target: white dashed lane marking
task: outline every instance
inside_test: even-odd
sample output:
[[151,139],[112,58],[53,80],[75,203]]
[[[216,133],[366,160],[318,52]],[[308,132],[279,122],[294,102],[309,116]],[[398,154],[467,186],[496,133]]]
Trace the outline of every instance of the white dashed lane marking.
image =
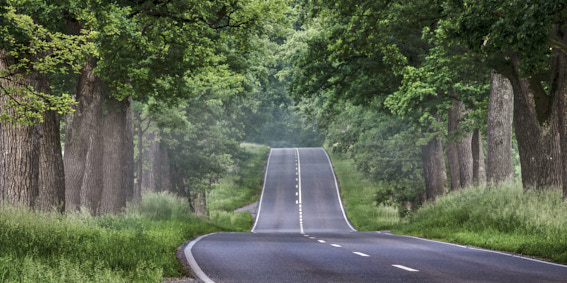
[[369,257],[369,255],[359,252],[353,252],[353,253],[363,257]]
[[399,268],[407,271],[414,272],[418,272],[419,270],[414,269],[401,265],[391,265],[397,268]]

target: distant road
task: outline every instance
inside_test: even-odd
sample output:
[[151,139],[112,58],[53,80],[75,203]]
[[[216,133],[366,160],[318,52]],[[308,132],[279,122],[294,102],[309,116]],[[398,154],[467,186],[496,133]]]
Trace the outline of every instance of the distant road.
[[328,155],[322,148],[304,148],[300,149],[271,149],[267,167],[263,191],[256,220],[251,233],[218,233],[206,235],[193,240],[185,249],[186,256],[199,280],[205,282],[567,282],[567,266],[552,264],[496,252],[381,232],[357,232],[347,220],[338,193],[337,184]]

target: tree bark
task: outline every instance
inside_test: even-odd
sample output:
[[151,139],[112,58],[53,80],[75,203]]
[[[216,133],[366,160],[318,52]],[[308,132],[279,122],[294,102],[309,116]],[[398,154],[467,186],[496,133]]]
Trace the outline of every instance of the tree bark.
[[[459,184],[454,184],[451,180],[451,189],[461,188],[466,187],[471,185],[473,181],[473,165],[472,142],[472,133],[464,133],[460,124],[465,111],[463,102],[455,99],[451,99],[451,103],[452,107],[449,111],[449,134],[451,138],[458,137],[458,142],[455,143],[456,151],[455,153],[455,148],[451,148],[448,156],[451,169],[451,177],[458,175]],[[454,159],[456,154],[457,160]]]
[[159,163],[158,178],[157,182],[159,186],[160,191],[166,191],[173,192],[173,189],[171,179],[170,161],[168,151],[164,144],[160,140],[159,147]]
[[[567,199],[567,52],[555,49],[554,48],[551,73],[551,79],[552,85],[557,84],[556,90],[555,103],[557,106],[558,115],[561,152],[562,176],[562,180],[563,200]],[[562,27],[558,25],[556,25],[553,30],[553,37],[558,41],[567,45],[567,26]]]
[[481,185],[486,183],[486,177],[485,160],[483,148],[483,142],[482,135],[479,129],[475,129],[473,133],[472,142],[473,166],[473,183],[476,185]]
[[[522,178],[524,189],[534,188],[541,189],[552,187],[558,187],[562,185],[562,175],[563,171],[561,157],[558,113],[556,104],[558,99],[553,99],[556,93],[547,94],[535,76],[530,79],[524,79],[520,77],[519,59],[514,52],[509,52],[513,65],[513,72],[508,76],[514,91],[514,123],[520,158]],[[553,92],[557,85],[553,85],[549,87]]]
[[458,131],[459,127],[458,125],[459,121],[459,116],[457,111],[452,107],[448,112],[448,130],[449,140],[446,145],[447,149],[447,159],[449,167],[450,179],[450,187],[451,191],[459,189],[461,185],[460,176],[459,153],[458,149],[457,144],[453,139],[453,135]]
[[129,150],[133,147],[131,129],[129,124],[132,120],[128,117],[130,113],[130,103],[127,98],[121,101],[109,96],[106,100],[107,103],[103,134],[104,143],[103,160],[103,172],[104,178],[100,209],[100,213],[119,213],[126,205],[127,199],[132,197],[133,185],[130,184],[130,180],[133,179],[133,168],[129,159],[133,157],[133,150]]
[[92,72],[96,66],[96,59],[90,57],[82,69],[77,86],[76,95],[77,105],[74,113],[66,116],[66,135],[64,161],[66,181],[65,180],[66,192],[65,196],[66,202],[66,211],[73,211],[78,209],[82,206],[88,209],[95,216],[99,211],[103,185],[103,139],[101,133],[101,128],[103,120],[103,100],[104,82]]
[[441,140],[437,137],[433,137],[426,145],[422,146],[422,157],[424,172],[424,176],[426,191],[426,196],[427,200],[434,201],[438,196],[442,196],[447,192],[446,183],[447,178],[445,168],[445,160]]
[[144,169],[142,180],[142,192],[150,191],[151,192],[157,192],[161,191],[161,190],[157,181],[159,178],[160,159],[159,140],[159,132],[153,131],[147,131],[144,133],[145,145],[143,156],[143,161],[146,166]]
[[[40,134],[39,125],[32,126],[0,122],[0,191],[1,197],[0,202],[7,203],[19,206],[35,207],[37,201],[39,196],[39,182]],[[11,88],[19,88],[30,85],[30,78],[27,76],[22,79],[13,78],[9,79],[0,79],[0,86],[8,91]],[[0,70],[4,70],[15,63],[15,59],[4,51],[0,51]],[[5,110],[10,114],[14,114],[12,110],[6,108],[9,98],[5,93],[0,93],[0,111]],[[10,93],[16,99],[22,99],[21,94],[17,93]]]
[[512,141],[512,128],[514,105],[514,96],[512,86],[510,82],[507,78],[493,70],[491,72],[491,81],[487,128],[487,179],[490,184],[497,184],[507,180],[513,178]]
[[[39,128],[41,133],[40,148],[39,177],[39,208],[43,211],[47,211],[55,209],[63,213],[65,206],[65,180],[63,160],[60,136],[60,121],[59,114],[53,111],[42,112],[43,122],[39,123]],[[33,75],[32,85],[35,90],[44,93],[50,93],[51,91],[49,86],[47,74],[39,74],[37,73]]]

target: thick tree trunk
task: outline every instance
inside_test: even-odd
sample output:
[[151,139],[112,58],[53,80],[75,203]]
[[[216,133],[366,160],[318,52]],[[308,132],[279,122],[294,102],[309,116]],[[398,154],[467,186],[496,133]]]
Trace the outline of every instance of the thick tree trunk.
[[427,200],[434,201],[438,196],[442,196],[447,192],[446,183],[447,178],[445,168],[445,160],[441,141],[437,136],[429,141],[426,145],[422,146],[422,157],[424,172],[424,176],[426,191],[426,196]]
[[[48,211],[54,208],[63,213],[65,206],[65,181],[64,168],[60,136],[60,121],[59,114],[53,111],[47,111],[42,114],[43,122],[39,124],[41,134],[40,147],[39,178],[39,208],[43,211]],[[44,93],[51,93],[48,81],[48,76],[45,74],[34,74],[32,82],[33,87],[38,91]]]
[[459,130],[459,125],[458,125],[460,117],[459,113],[452,107],[448,112],[448,127],[449,141],[446,146],[447,148],[447,159],[449,167],[450,183],[450,187],[451,191],[459,189],[461,185],[460,176],[459,153],[457,143],[453,141],[455,133]]
[[73,211],[85,206],[92,214],[97,214],[99,210],[103,185],[103,141],[101,133],[101,128],[103,120],[103,93],[104,85],[101,79],[92,72],[96,66],[96,59],[90,57],[81,72],[77,86],[76,97],[78,104],[74,113],[66,116],[66,135],[64,161],[66,182],[66,211]]
[[483,148],[483,142],[482,135],[479,129],[475,129],[473,133],[472,142],[473,166],[473,183],[476,185],[481,185],[486,183],[486,177],[485,160]]
[[[39,182],[40,134],[39,126],[30,126],[0,122],[0,191],[1,197],[0,202],[3,202],[20,206],[35,207],[39,196]],[[11,88],[20,88],[22,84],[25,86],[30,85],[30,77],[20,79],[13,78],[12,80],[0,79],[0,86],[8,91]],[[0,70],[4,70],[15,63],[14,58],[10,56],[3,51],[0,51]],[[5,93],[0,93],[0,111],[6,110],[10,114],[15,114],[11,110],[6,108],[9,98]],[[17,93],[10,93],[16,99],[22,99],[21,94]]]
[[[556,110],[558,107],[552,104],[557,103],[557,99],[549,99],[554,95],[547,95],[537,78],[521,79],[519,73],[519,61],[516,54],[512,52],[511,57],[514,67],[514,71],[509,78],[514,91],[514,123],[520,157],[522,180],[525,189],[534,188],[541,189],[551,187],[558,187],[562,185],[562,175],[563,171],[561,157],[558,114]],[[556,86],[551,86],[552,91]]]
[[491,72],[491,82],[489,104],[487,130],[487,179],[490,184],[497,184],[513,177],[512,145],[512,128],[514,105],[514,96],[512,86],[510,82],[507,78],[493,70]]
[[[449,113],[449,134],[453,139],[456,134],[459,138],[457,143],[456,141],[456,153],[457,161],[454,160],[455,156],[455,148],[448,149],[449,164],[451,168],[451,178],[455,175],[459,174],[458,181],[459,179],[458,187],[465,187],[470,186],[473,182],[473,165],[472,142],[472,133],[466,133],[462,131],[462,127],[460,125],[463,115],[465,111],[463,102],[453,99],[451,100],[452,107]],[[451,181],[451,189],[456,189],[458,186]],[[455,168],[455,164],[458,164]]]
[[[564,200],[567,199],[567,54],[566,52],[554,49],[553,63],[551,73],[551,83],[557,85],[556,90],[555,103],[557,106],[559,124],[560,142],[561,147],[562,181],[563,196]],[[567,45],[567,26],[563,27],[556,25],[553,31],[553,37],[560,41]]]
[[459,154],[460,176],[460,184],[462,188],[468,187],[468,186],[472,185],[473,181],[473,171],[474,167],[473,165],[472,142],[472,133],[466,133],[465,135],[459,143],[457,143],[457,146]]
[[42,135],[40,143],[39,185],[40,209],[45,212],[54,209],[60,212],[64,212],[65,206],[65,181],[64,168],[60,136],[60,121],[58,112],[48,111],[43,114],[44,122],[39,124]]
[[130,113],[130,103],[127,98],[120,102],[114,98],[110,97],[106,101],[107,103],[103,134],[104,143],[103,164],[104,183],[102,194],[100,209],[101,213],[119,213],[126,205],[127,199],[132,197],[133,188],[130,184],[130,180],[133,179],[133,168],[130,159],[133,158],[133,150],[129,150],[133,147],[131,129],[129,124],[132,120],[128,117]]

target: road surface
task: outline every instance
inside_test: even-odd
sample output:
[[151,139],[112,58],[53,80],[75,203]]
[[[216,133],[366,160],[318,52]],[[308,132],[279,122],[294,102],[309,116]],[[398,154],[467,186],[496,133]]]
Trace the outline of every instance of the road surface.
[[338,187],[329,157],[321,147],[300,149],[271,149],[266,170],[264,186],[255,223],[250,233],[218,233],[202,236],[192,241],[185,249],[185,254],[195,275],[203,282],[567,282],[567,266],[548,263],[507,254],[411,237],[395,235],[385,232],[357,232],[347,219],[339,195]]

